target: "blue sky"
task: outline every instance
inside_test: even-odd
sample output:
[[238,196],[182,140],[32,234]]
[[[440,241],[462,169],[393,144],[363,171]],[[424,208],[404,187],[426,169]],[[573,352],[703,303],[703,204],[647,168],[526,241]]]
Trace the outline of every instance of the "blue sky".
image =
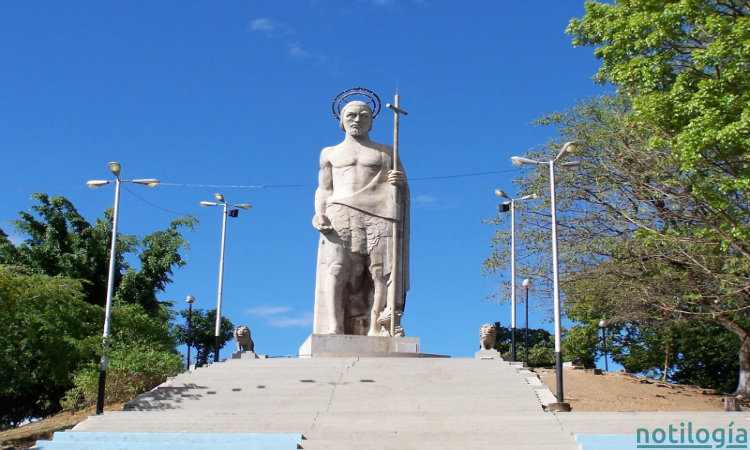
[[[407,116],[401,119],[400,152],[411,187],[411,289],[403,322],[407,335],[420,337],[422,352],[472,357],[478,345],[478,328],[485,322],[509,323],[510,307],[486,300],[499,280],[482,276],[481,263],[488,254],[492,227],[479,222],[496,212],[495,187],[515,195],[511,182],[519,173],[508,159],[555,138],[555,130],[529,125],[537,117],[572,106],[575,102],[604,92],[591,78],[599,65],[588,48],[574,49],[564,30],[570,18],[583,16],[583,1],[433,1],[429,0],[287,1],[236,1],[216,2],[182,1],[143,2],[49,1],[0,3],[0,147],[2,154],[0,228],[11,234],[10,220],[32,205],[30,195],[36,191],[68,197],[91,223],[113,202],[114,188],[87,189],[87,179],[112,179],[106,162],[121,162],[123,179],[158,177],[163,184],[153,189],[127,184],[122,191],[119,232],[141,236],[166,226],[177,217],[190,214],[201,220],[195,231],[184,234],[191,244],[183,267],[159,299],[176,301],[181,309],[188,294],[196,298],[195,308],[210,309],[216,306],[221,216],[219,208],[200,208],[199,202],[221,191],[229,203],[251,203],[253,208],[228,221],[223,312],[234,324],[250,326],[259,354],[294,355],[311,331],[318,232],[311,227],[320,148],[340,142],[343,136],[330,110],[331,99],[344,89],[361,86],[377,92],[384,103],[391,102],[398,87]],[[392,143],[393,115],[386,111],[375,120],[371,139]],[[550,300],[532,295],[531,328],[552,326],[544,321]]]

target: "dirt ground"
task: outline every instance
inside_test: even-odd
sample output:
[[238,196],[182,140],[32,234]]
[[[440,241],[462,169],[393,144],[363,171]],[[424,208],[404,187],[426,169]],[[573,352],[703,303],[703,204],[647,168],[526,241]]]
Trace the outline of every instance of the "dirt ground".
[[[722,400],[727,394],[694,386],[673,384],[620,372],[604,372],[598,375],[591,371],[579,369],[564,369],[563,376],[564,401],[571,405],[572,411],[720,411],[724,408]],[[554,370],[537,369],[536,371],[542,380],[555,395],[556,392],[556,376]]]
[[[565,401],[571,403],[572,411],[723,411],[722,399],[726,394],[693,386],[671,384],[623,373],[606,372],[599,374],[587,370],[568,369],[564,371],[564,387]],[[0,447],[4,449],[27,448],[33,445],[36,439],[49,439],[53,432],[71,428],[93,413],[93,409],[74,413],[64,412],[27,425],[0,433]],[[555,370],[535,369],[544,383],[555,393]],[[106,410],[121,410],[123,404],[108,406]]]
[[[28,448],[34,445],[37,439],[50,439],[54,432],[69,429],[87,418],[95,412],[95,408],[92,407],[87,409],[75,412],[63,412],[20,427],[0,432],[0,446],[3,450]],[[105,411],[114,410],[121,410],[125,404],[117,404],[105,407]]]

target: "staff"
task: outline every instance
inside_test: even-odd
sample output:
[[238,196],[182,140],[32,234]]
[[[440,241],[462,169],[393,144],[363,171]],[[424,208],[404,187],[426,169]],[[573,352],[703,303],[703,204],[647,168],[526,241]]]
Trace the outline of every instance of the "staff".
[[[389,295],[389,307],[391,312],[390,323],[390,335],[392,338],[395,334],[396,302],[396,294],[399,294],[398,284],[399,256],[399,221],[393,222],[393,249],[391,275],[391,289],[392,295]],[[393,170],[398,172],[398,154],[399,118],[400,114],[408,115],[407,112],[399,108],[399,94],[396,92],[393,105],[387,103],[386,106],[394,111],[394,133],[393,156]],[[399,197],[398,188],[396,188],[396,193],[395,198],[397,211],[400,211]],[[403,217],[398,218],[403,222]]]

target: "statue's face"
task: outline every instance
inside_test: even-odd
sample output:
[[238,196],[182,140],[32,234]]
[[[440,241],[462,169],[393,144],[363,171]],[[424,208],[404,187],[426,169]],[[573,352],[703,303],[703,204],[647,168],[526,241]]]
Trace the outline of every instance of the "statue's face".
[[370,108],[366,103],[355,101],[346,105],[342,111],[341,116],[341,125],[345,132],[353,136],[362,136],[368,134],[372,126],[372,112]]

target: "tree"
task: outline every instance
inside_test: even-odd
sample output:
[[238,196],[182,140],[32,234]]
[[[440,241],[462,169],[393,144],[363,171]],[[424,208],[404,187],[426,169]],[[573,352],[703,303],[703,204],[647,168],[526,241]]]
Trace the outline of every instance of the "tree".
[[[656,152],[648,146],[654,130],[639,126],[633,127],[631,103],[626,96],[616,95],[580,103],[567,112],[549,115],[538,123],[556,126],[565,140],[576,140],[581,144],[575,158],[583,162],[578,169],[558,175],[557,189],[561,271],[567,316],[584,324],[593,324],[606,318],[623,332],[639,338],[666,333],[688,322],[711,322],[724,328],[745,343],[750,329],[746,311],[750,304],[750,260],[735,246],[727,246],[720,236],[707,230],[717,226],[715,217],[705,214],[710,206],[690,189],[689,176],[680,170],[669,151]],[[541,202],[528,202],[517,227],[517,242],[521,242],[528,256],[520,259],[520,272],[537,280],[536,289],[549,289],[549,204],[547,199]],[[522,193],[539,192],[545,195],[549,183],[546,170],[535,170],[516,180]],[[500,228],[496,239],[495,254],[484,263],[489,270],[495,270],[508,263],[502,258],[506,229]],[[748,388],[741,374],[736,392],[741,393]],[[740,367],[749,359],[742,348],[739,353]],[[543,150],[530,153],[529,157],[542,158]],[[553,143],[550,151],[560,147]]]
[[[4,233],[0,237],[0,262],[22,265],[52,276],[60,275],[75,279],[82,280],[87,302],[104,306],[106,293],[111,235],[112,209],[105,211],[105,220],[98,219],[93,226],[80,215],[70,201],[60,196],[50,197],[42,192],[31,195],[39,203],[31,208],[34,213],[19,212],[20,219],[11,222],[16,230],[27,238],[14,250],[3,250],[7,240]],[[185,263],[180,253],[189,245],[181,236],[181,229],[192,229],[197,219],[184,217],[174,220],[166,230],[154,232],[141,239],[131,235],[118,234],[116,262],[114,298],[128,302],[137,302],[152,312],[159,308],[156,294],[170,282],[174,267],[182,267]],[[140,264],[137,269],[125,262],[125,256],[135,252]]]
[[[680,206],[672,211],[689,211],[692,223],[682,221],[668,228],[674,239],[664,239],[664,234],[642,227],[641,234],[650,246],[651,254],[661,252],[667,259],[666,269],[671,280],[702,285],[706,290],[693,289],[687,308],[673,308],[674,302],[663,306],[667,311],[703,315],[736,335],[741,342],[737,394],[750,395],[750,329],[744,310],[749,301],[748,262],[750,258],[750,203],[747,196],[750,184],[750,4],[739,0],[640,0],[611,4],[586,2],[586,16],[571,21],[568,31],[574,36],[574,45],[596,46],[594,53],[603,62],[595,78],[601,83],[612,82],[632,103],[632,126],[649,129],[646,150],[664,155],[672,176],[664,191],[653,190],[654,207]],[[680,204],[664,195],[681,193]],[[717,277],[717,268],[726,271],[729,275]],[[696,284],[688,274],[700,277]]]
[[[526,350],[525,341],[526,328],[517,328],[516,333],[517,361],[525,361],[529,366],[538,367],[546,367],[553,366],[555,362],[554,344],[552,335],[547,331],[543,329],[529,329],[529,361],[525,359]],[[510,328],[501,326],[500,322],[496,322],[495,326],[497,329],[497,339],[495,347],[505,359],[510,359],[512,352],[512,334]]]
[[101,323],[101,309],[84,301],[80,282],[67,278],[35,274],[26,269],[0,264],[0,322],[5,326],[0,336],[0,427],[15,426],[27,419],[46,415],[59,410],[59,400],[71,384],[71,374],[81,361],[93,358],[96,354],[95,347],[102,342],[95,337]]
[[[216,309],[206,311],[201,309],[193,309],[191,321],[192,329],[192,340],[186,323],[177,325],[180,343],[186,344],[192,342],[191,347],[196,350],[196,366],[207,365],[211,359],[215,351],[216,339],[215,340]],[[227,342],[233,339],[233,334],[234,326],[226,317],[222,316],[219,340],[219,345],[222,349]],[[178,314],[187,320],[189,312],[189,310],[181,310]]]
[[[98,375],[97,363],[102,351],[101,330],[107,283],[112,211],[108,210],[92,227],[66,198],[38,193],[32,196],[39,203],[31,207],[32,213],[20,212],[13,226],[26,240],[16,247],[0,229],[0,319],[10,329],[0,336],[0,421],[3,426],[14,425],[23,420],[59,411],[61,398],[67,392],[68,405],[81,405],[90,400],[92,394],[86,383],[92,372],[94,380]],[[185,265],[181,253],[188,245],[179,232],[194,225],[195,218],[182,218],[173,221],[167,229],[152,233],[141,239],[128,235],[118,235],[111,337],[113,369],[123,371],[109,383],[112,392],[127,395],[158,382],[181,368],[181,360],[176,350],[177,334],[170,322],[173,315],[169,310],[170,302],[159,302],[156,296],[171,280],[173,268]],[[127,254],[134,254],[140,263],[137,269],[126,262]]]

